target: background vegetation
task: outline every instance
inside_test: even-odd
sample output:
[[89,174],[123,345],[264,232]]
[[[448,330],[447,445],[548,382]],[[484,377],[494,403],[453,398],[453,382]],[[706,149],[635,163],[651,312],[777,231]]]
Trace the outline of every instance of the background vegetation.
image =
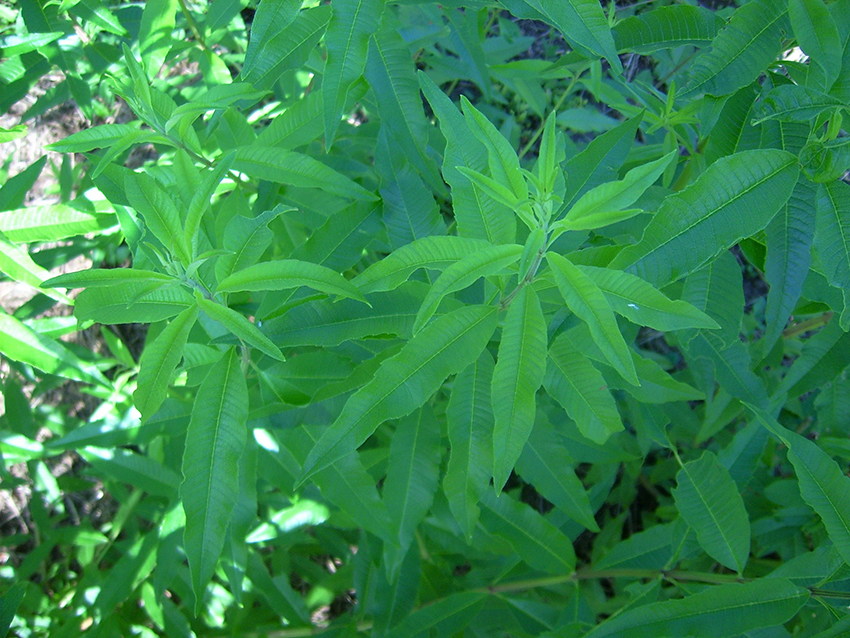
[[[411,1],[193,0],[24,0],[0,4],[0,182],[0,270],[6,277],[0,323],[2,530],[0,628],[19,636],[392,636],[838,637],[850,633],[849,316],[846,291],[850,285],[850,143],[842,124],[850,99],[850,0],[599,3],[595,0]],[[60,133],[43,155],[31,154],[48,128]]]

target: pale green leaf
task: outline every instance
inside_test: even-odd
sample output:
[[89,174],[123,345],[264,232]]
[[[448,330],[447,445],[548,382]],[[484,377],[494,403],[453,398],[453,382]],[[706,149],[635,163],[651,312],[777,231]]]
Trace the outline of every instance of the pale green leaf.
[[389,419],[405,416],[427,401],[448,376],[458,372],[477,359],[495,330],[496,314],[495,308],[483,306],[467,306],[438,318],[406,344],[398,354],[383,362],[372,380],[355,393],[346,403],[339,417],[325,432],[305,462],[300,482],[345,456],[362,444],[380,424]]
[[80,450],[81,456],[97,470],[102,476],[131,485],[151,494],[171,499],[176,495],[180,480],[179,474],[170,468],[159,463],[151,458],[130,450],[121,448],[107,449],[92,447],[86,447]]
[[[42,287],[49,288],[44,282],[50,278],[50,273],[36,263],[25,249],[8,240],[0,232],[0,272],[5,274],[17,281],[24,283],[37,289]],[[71,302],[70,297],[60,292],[48,289],[41,291],[47,296],[67,303]]]
[[683,191],[667,197],[646,228],[640,242],[624,249],[611,263],[610,267],[624,269],[641,277],[657,287],[661,287],[686,275],[708,262],[743,238],[761,231],[787,201],[797,181],[798,167],[796,158],[788,152],[776,150],[757,150],[742,152],[715,162],[696,181]]
[[639,385],[631,355],[617,324],[613,311],[600,288],[582,271],[567,259],[556,253],[548,252],[546,258],[551,268],[558,288],[568,307],[573,313],[587,324],[594,340],[612,365],[626,380],[635,385]]
[[248,73],[258,60],[274,54],[274,39],[289,25],[295,20],[302,5],[302,0],[264,0],[265,4],[257,7],[251,26],[250,38],[243,63],[243,75]]
[[672,491],[676,505],[685,522],[696,531],[699,543],[710,556],[728,568],[742,573],[750,552],[750,530],[749,519],[743,500],[727,470],[721,465],[713,453],[706,451],[699,459],[686,463],[677,474],[677,488]]
[[494,371],[491,388],[494,419],[493,440],[493,467],[494,485],[497,493],[501,491],[524,447],[533,427],[536,411],[536,393],[544,381],[547,339],[546,324],[538,297],[531,286],[525,286],[511,303],[504,321],[497,362]]
[[128,199],[135,210],[141,215],[148,230],[186,266],[191,262],[191,253],[185,240],[181,215],[176,203],[164,188],[153,178],[144,173],[127,172],[125,176],[125,191]]
[[66,153],[83,153],[99,148],[107,148],[116,143],[127,135],[139,130],[139,121],[133,123],[121,124],[105,124],[85,129],[68,136],[58,141],[45,146],[47,150]]
[[271,357],[282,361],[286,359],[278,348],[269,338],[260,331],[258,327],[242,314],[226,306],[204,298],[197,298],[197,304],[210,318],[220,323],[235,336],[248,345],[259,350]]
[[42,287],[65,288],[69,289],[82,288],[111,287],[119,287],[124,285],[153,284],[163,285],[176,281],[172,276],[147,270],[127,268],[114,268],[112,269],[94,269],[62,274],[42,282]]
[[54,241],[88,233],[98,233],[117,224],[113,214],[94,214],[82,211],[65,204],[48,204],[6,211],[0,214],[0,230],[11,242],[24,243]]
[[183,355],[183,350],[190,331],[194,325],[198,314],[198,306],[191,306],[179,314],[157,337],[153,342],[146,345],[141,357],[136,390],[134,394],[134,402],[141,415],[142,422],[147,421],[151,415],[157,411],[165,399],[172,374]]
[[182,286],[160,287],[159,283],[138,283],[134,282],[115,287],[100,287],[83,290],[76,299],[74,314],[80,323],[91,321],[106,324],[137,323],[151,323],[175,316],[195,302],[191,294]]
[[141,58],[148,76],[154,77],[158,74],[163,63],[176,40],[171,34],[175,27],[176,14],[178,7],[178,0],[149,0],[144,4],[138,38]]
[[192,587],[196,599],[195,610],[197,614],[203,607],[203,592],[213,575],[224,545],[225,536],[239,492],[238,464],[247,440],[248,393],[246,379],[241,368],[240,356],[237,348],[230,348],[210,370],[199,388],[188,429],[182,465],[184,480],[180,488],[186,519],[184,546],[189,563]]

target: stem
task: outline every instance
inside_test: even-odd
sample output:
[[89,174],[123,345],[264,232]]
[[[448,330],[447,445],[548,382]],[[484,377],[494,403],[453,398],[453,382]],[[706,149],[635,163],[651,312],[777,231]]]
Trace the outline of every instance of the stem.
[[[543,131],[545,126],[545,118],[541,124],[537,129],[532,137],[520,151],[517,158],[522,159],[525,154],[531,149],[539,138]],[[575,84],[577,76],[574,76],[567,88],[562,94],[554,106],[552,110],[556,112],[562,105],[568,95],[570,95]]]
[[499,309],[500,312],[506,310],[512,301],[525,285],[531,282],[536,274],[539,267],[546,252],[546,244],[548,240],[548,232],[547,235],[547,241],[544,241],[543,245],[535,257],[525,277],[519,282],[514,290],[500,302]]
[[182,12],[186,18],[192,32],[202,49],[208,50],[208,48],[203,37],[200,32],[184,0],[178,0]]
[[782,336],[786,339],[828,324],[834,314],[832,311],[828,311],[819,316],[812,318],[790,327],[783,331]]

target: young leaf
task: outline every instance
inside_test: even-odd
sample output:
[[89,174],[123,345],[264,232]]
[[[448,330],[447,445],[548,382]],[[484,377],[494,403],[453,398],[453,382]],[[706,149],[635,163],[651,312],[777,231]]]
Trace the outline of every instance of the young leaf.
[[836,109],[842,105],[841,100],[816,90],[798,85],[786,84],[772,88],[764,98],[755,105],[754,117],[752,121],[753,126],[769,120],[775,120],[783,122],[811,122],[823,112]]
[[117,287],[128,284],[154,284],[163,285],[177,280],[166,274],[146,270],[126,268],[114,268],[112,269],[94,269],[62,274],[42,282],[42,287],[65,288],[69,289],[80,288]]
[[484,306],[467,306],[440,317],[410,340],[398,354],[383,362],[373,379],[352,396],[346,403],[340,416],[324,433],[306,460],[299,483],[346,455],[363,443],[383,421],[407,415],[429,399],[446,377],[463,369],[478,357],[495,330],[496,308]]
[[616,404],[611,394],[607,389],[603,376],[580,350],[574,346],[568,332],[557,338],[550,348],[547,367],[543,382],[547,391],[565,410],[584,436],[600,444],[604,443],[610,435],[624,429]]
[[160,69],[175,41],[172,35],[175,25],[175,17],[178,7],[178,0],[152,0],[145,3],[142,13],[139,34],[139,45],[142,62],[143,62],[148,76],[154,77],[159,73]]
[[465,288],[471,285],[480,278],[496,274],[514,263],[519,259],[523,247],[515,244],[504,245],[487,247],[466,256],[449,266],[437,279],[429,291],[417,315],[414,325],[414,332],[418,332],[433,316],[444,296],[451,293]]
[[479,516],[478,502],[480,494],[488,484],[493,464],[491,434],[494,422],[490,391],[494,367],[492,355],[485,349],[476,361],[458,374],[453,383],[451,397],[446,408],[449,441],[451,451],[445,476],[443,480],[443,488],[452,512],[468,541],[472,538]]
[[741,239],[761,231],[787,201],[797,181],[798,169],[796,158],[788,152],[776,150],[756,150],[738,153],[715,162],[690,186],[680,193],[669,196],[647,226],[641,239],[638,243],[623,250],[610,264],[610,268],[621,268],[637,275],[659,288],[692,272],[724,251]]
[[278,348],[256,326],[243,315],[228,307],[204,298],[198,298],[197,302],[199,307],[212,319],[220,323],[234,335],[248,345],[276,359],[283,361],[285,358]]
[[210,370],[198,391],[189,425],[182,466],[184,480],[180,488],[186,519],[184,546],[189,563],[196,615],[203,607],[203,592],[212,577],[222,551],[226,533],[239,491],[238,463],[246,442],[246,424],[248,413],[248,391],[237,348],[230,348]]
[[700,544],[710,556],[728,568],[742,573],[750,551],[750,528],[748,515],[738,489],[727,471],[719,462],[713,453],[706,451],[700,458],[685,464],[677,475],[677,487],[673,492],[677,508],[687,524],[696,531]]
[[184,236],[181,215],[174,200],[156,180],[144,173],[127,172],[125,176],[125,192],[131,204],[142,217],[149,231],[185,265],[191,263],[191,254]]
[[233,163],[233,153],[229,153],[220,159],[214,168],[206,175],[200,188],[196,191],[189,204],[185,219],[184,239],[188,246],[197,241],[197,235],[202,219],[219,184],[229,170]]
[[556,253],[548,252],[546,258],[551,268],[558,288],[569,309],[589,326],[593,339],[612,365],[626,380],[635,385],[639,385],[631,356],[618,326],[612,310],[603,293],[587,275],[565,258]]
[[165,400],[172,373],[182,357],[184,347],[190,331],[194,325],[198,314],[198,306],[191,306],[179,314],[157,337],[151,344],[147,344],[141,356],[137,386],[134,396],[134,402],[141,415],[142,422],[147,421],[159,408]]
[[491,390],[494,418],[493,441],[494,463],[493,468],[494,484],[497,494],[501,491],[525,445],[534,423],[536,408],[536,394],[543,382],[547,341],[546,324],[537,295],[530,286],[525,286],[511,303],[505,319],[498,357],[493,376]]
[[217,292],[280,290],[307,286],[319,291],[358,300],[368,304],[360,291],[340,274],[328,268],[308,262],[290,259],[258,263],[233,273],[220,282],[217,288]]
[[757,629],[780,625],[793,618],[810,597],[809,590],[796,586],[786,578],[768,578],[744,584],[733,584],[713,586],[700,592],[678,600],[663,601],[635,607],[603,622],[586,634],[584,638],[606,638],[627,635],[631,638],[655,638],[662,635],[677,636],[699,636],[703,638],[725,638],[739,635]]

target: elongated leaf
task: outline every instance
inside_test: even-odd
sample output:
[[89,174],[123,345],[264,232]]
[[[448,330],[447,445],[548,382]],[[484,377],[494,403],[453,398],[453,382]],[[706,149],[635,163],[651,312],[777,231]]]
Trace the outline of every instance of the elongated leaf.
[[475,185],[457,169],[458,165],[479,172],[486,170],[488,164],[486,147],[470,132],[465,119],[451,101],[427,75],[420,71],[419,78],[422,89],[440,122],[440,129],[447,142],[445,150],[442,171],[446,181],[451,186],[453,210],[461,237],[487,240],[492,244],[511,243],[516,241],[516,221],[514,212],[497,202]]
[[578,266],[602,291],[613,310],[636,324],[649,326],[660,331],[669,331],[687,328],[720,328],[719,324],[706,314],[689,303],[679,300],[673,301],[643,280],[626,272],[589,266]]
[[183,350],[189,333],[197,318],[198,306],[191,306],[179,314],[157,337],[151,344],[147,344],[140,359],[140,367],[136,390],[134,394],[134,402],[141,415],[142,422],[147,421],[159,408],[165,399],[172,374],[183,355]]
[[[715,337],[726,346],[730,346],[740,341],[744,309],[743,277],[740,265],[732,252],[725,252],[712,262],[692,273],[686,278],[682,293],[682,299],[707,312],[717,323],[720,329],[710,332]],[[694,333],[690,331],[682,335],[683,342],[687,343]]]
[[141,322],[150,323],[173,317],[195,302],[192,296],[183,286],[160,287],[156,284],[138,283],[132,283],[115,287],[103,288],[90,288],[83,291],[77,297],[73,313],[79,322],[93,321],[105,324],[136,323]]
[[752,363],[748,348],[740,341],[727,346],[723,343],[719,337],[709,333],[702,333],[692,339],[687,348],[688,358],[693,359],[705,358],[712,362],[718,380],[723,388],[731,395],[736,398],[765,407],[769,401],[764,385],[756,374],[751,371]]
[[575,569],[575,556],[572,544],[566,536],[529,506],[515,500],[508,493],[497,496],[489,489],[482,496],[481,522],[489,533],[505,539],[522,559],[533,568],[550,573],[561,574],[569,574]]
[[219,184],[232,165],[233,159],[233,153],[228,153],[225,157],[221,158],[213,169],[206,174],[200,188],[196,191],[189,204],[185,219],[184,240],[189,246],[198,241],[196,236],[200,227],[202,219]]
[[41,174],[46,163],[47,157],[43,156],[19,173],[5,180],[5,182],[0,188],[0,211],[6,211],[22,207],[24,206],[26,195],[30,190],[38,179]]
[[429,629],[435,627],[441,628],[446,626],[454,631],[458,631],[473,621],[486,595],[481,593],[473,592],[461,592],[449,595],[444,599],[415,611],[397,626],[386,634],[386,638],[412,638]]
[[197,302],[199,307],[211,318],[225,326],[231,333],[247,344],[276,359],[283,361],[285,358],[276,345],[267,337],[250,321],[243,315],[228,307],[203,298],[198,298]]
[[783,0],[752,0],[735,11],[728,24],[713,40],[711,50],[701,55],[692,67],[689,81],[683,94],[691,94],[697,91],[719,96],[729,94],[753,82],[769,64],[775,60],[780,50],[784,33],[789,32],[788,3]]
[[788,457],[796,472],[802,497],[820,516],[832,542],[846,562],[850,563],[850,479],[843,472],[836,462],[831,458],[815,443],[782,426],[768,412],[755,406],[747,405],[761,424],[788,446]]
[[672,558],[673,523],[654,526],[632,535],[627,539],[616,545],[608,552],[594,565],[594,569],[663,569]]
[[267,211],[256,217],[250,218],[240,215],[235,215],[228,223],[225,229],[224,244],[225,249],[233,252],[222,256],[216,261],[216,276],[220,281],[232,274],[256,263],[273,241],[274,235],[268,227],[269,223],[280,215],[292,211],[289,207],[278,205],[273,210]]
[[108,214],[93,214],[81,211],[64,204],[49,204],[51,205],[33,206],[7,211],[0,214],[0,231],[11,241],[19,243],[44,242],[54,241],[88,233],[96,233],[116,225],[115,216]]
[[763,352],[767,355],[779,339],[800,297],[809,269],[817,215],[815,186],[806,179],[800,179],[787,203],[766,228],[766,242],[765,277],[770,286],[765,311],[766,330],[763,339]]
[[241,369],[239,352],[236,348],[230,348],[210,370],[198,391],[189,425],[182,466],[184,480],[180,488],[186,519],[184,546],[189,562],[196,614],[203,608],[203,592],[212,577],[222,551],[226,533],[239,492],[238,464],[247,439],[246,424],[248,412],[248,395],[246,379]]
[[479,517],[478,499],[481,492],[488,488],[492,465],[492,444],[491,435],[494,423],[490,392],[494,363],[492,355],[485,349],[476,361],[458,374],[454,381],[451,395],[446,412],[451,453],[443,482],[443,486],[451,511],[469,541],[472,537]]
[[614,399],[606,387],[605,381],[602,375],[579,349],[575,347],[568,332],[557,338],[550,348],[544,383],[546,390],[565,410],[584,436],[600,444],[605,442],[610,435],[624,429]]
[[191,260],[191,254],[184,236],[181,215],[174,200],[156,180],[144,173],[127,172],[125,176],[125,192],[131,204],[142,217],[146,226],[155,237],[181,261],[188,265]]
[[850,288],[850,185],[839,182],[818,185],[817,194],[817,212],[814,244],[823,265],[826,277],[830,284],[839,288]]
[[175,41],[172,35],[175,25],[175,17],[178,7],[178,0],[152,0],[145,3],[142,15],[139,36],[139,43],[141,58],[149,77],[156,77]]
[[0,351],[6,357],[32,366],[47,373],[87,383],[108,386],[109,382],[103,376],[94,366],[82,360],[65,347],[61,343],[39,333],[4,311],[0,310]]
[[351,86],[362,74],[366,64],[369,38],[380,26],[385,3],[381,0],[343,0],[332,5],[333,12],[327,28],[325,39],[327,54],[322,82],[325,140],[326,147],[331,148],[342,115],[348,92]]
[[498,494],[506,483],[524,447],[533,427],[536,410],[536,393],[544,381],[547,338],[545,321],[537,295],[530,286],[525,286],[511,303],[504,323],[498,357],[493,376],[491,390],[495,422],[493,432],[493,467],[494,485]]
[[809,56],[811,63],[820,67],[825,74],[824,89],[829,90],[842,71],[842,62],[840,53],[844,49],[838,29],[824,0],[789,0],[788,6],[790,22],[799,45],[805,54]]
[[[653,404],[680,401],[691,401],[705,399],[705,394],[687,384],[676,380],[672,377],[657,363],[651,359],[644,358],[635,352],[631,352],[635,367],[641,382],[641,386],[635,386],[625,382],[622,378],[606,365],[602,370],[605,381],[609,389],[622,389],[644,404]],[[601,356],[598,361],[603,364],[608,364]],[[596,360],[593,354],[587,354]]]
[[536,490],[575,521],[591,531],[599,531],[590,501],[582,483],[575,473],[572,461],[562,440],[553,427],[545,421],[536,423],[517,463],[517,470],[524,479],[534,486]]
[[165,274],[152,271],[126,268],[115,268],[113,269],[95,269],[63,274],[44,281],[41,286],[48,287],[58,287],[71,289],[80,288],[113,287],[128,284],[154,283],[162,285],[176,280]]
[[629,51],[645,54],[668,48],[675,48],[688,45],[703,46],[710,44],[724,23],[714,12],[699,6],[681,4],[664,7],[659,7],[621,21],[612,29],[615,45],[620,52]]
[[92,447],[86,447],[82,452],[82,456],[100,473],[104,476],[118,481],[127,483],[154,495],[161,496],[171,499],[175,496],[180,482],[180,477],[178,473],[148,457],[132,451],[120,448],[112,449],[107,449]]
[[308,262],[290,259],[258,263],[238,271],[229,276],[219,283],[217,292],[279,290],[307,286],[319,291],[359,300],[368,303],[360,291],[340,274],[328,268]]
[[612,310],[603,293],[591,278],[565,258],[555,253],[549,252],[546,257],[554,275],[556,284],[569,309],[589,326],[593,339],[612,365],[626,380],[635,385],[639,385],[631,356],[618,326]]
[[690,186],[680,193],[667,197],[647,227],[639,243],[623,250],[610,264],[611,268],[622,268],[641,277],[657,287],[661,287],[690,273],[709,261],[741,239],[762,230],[787,201],[797,181],[798,170],[796,158],[788,152],[776,150],[758,150],[739,153],[715,162]]
[[786,84],[773,88],[756,106],[753,121],[753,125],[769,120],[775,120],[783,122],[808,122],[812,121],[823,112],[840,107],[843,103],[836,98],[816,90],[795,84]]
[[779,625],[791,619],[809,598],[809,591],[783,578],[768,578],[745,584],[733,584],[714,586],[683,599],[652,603],[634,608],[604,622],[587,634],[585,638],[603,638],[627,635],[631,638],[656,638],[660,636],[699,636],[703,638],[725,638],[738,635],[751,630]]
[[266,4],[257,7],[251,26],[251,37],[245,55],[242,74],[246,74],[256,64],[258,59],[274,53],[273,41],[276,36],[295,20],[301,7],[302,0],[266,0]]
[[413,541],[416,528],[430,508],[437,490],[442,449],[440,443],[440,428],[432,409],[428,405],[400,420],[394,434],[390,448],[389,463],[382,496],[389,510],[402,558]]
[[[50,288],[43,283],[50,278],[50,273],[36,263],[25,249],[10,241],[0,232],[0,271],[15,280],[29,285],[35,288]],[[68,296],[58,291],[46,289],[42,293],[55,299],[67,302],[71,301]]]
[[495,329],[496,314],[495,308],[482,306],[467,306],[440,317],[410,340],[397,355],[383,362],[373,379],[348,400],[341,414],[325,433],[309,455],[302,471],[301,483],[317,471],[329,466],[361,445],[383,421],[407,415],[425,402],[449,375],[458,372],[477,359]]
[[18,608],[26,592],[27,586],[27,582],[16,582],[5,592],[0,602],[0,634],[6,635],[10,626],[14,619]]
[[237,147],[233,168],[254,177],[275,182],[310,188],[318,188],[336,195],[367,201],[377,199],[374,195],[346,176],[307,155],[272,147],[254,146]]
[[746,564],[750,548],[750,530],[749,519],[740,494],[728,472],[719,462],[713,453],[706,451],[700,458],[685,464],[677,475],[677,487],[673,492],[677,508],[687,524],[696,531],[700,544],[707,553],[723,565],[740,573]]
[[116,143],[127,135],[139,130],[140,121],[132,123],[122,124],[105,124],[85,129],[68,136],[63,139],[45,146],[47,150],[66,153],[83,153],[99,148],[107,148]]
[[425,298],[414,323],[414,332],[418,332],[433,316],[444,296],[453,292],[466,288],[482,277],[497,274],[518,260],[524,247],[513,244],[503,245],[487,247],[466,256],[447,267],[434,283]]
[[377,205],[371,203],[357,202],[333,215],[302,244],[293,251],[291,257],[319,264],[338,272],[343,272],[358,262],[362,258],[364,250],[379,232],[380,224]]

